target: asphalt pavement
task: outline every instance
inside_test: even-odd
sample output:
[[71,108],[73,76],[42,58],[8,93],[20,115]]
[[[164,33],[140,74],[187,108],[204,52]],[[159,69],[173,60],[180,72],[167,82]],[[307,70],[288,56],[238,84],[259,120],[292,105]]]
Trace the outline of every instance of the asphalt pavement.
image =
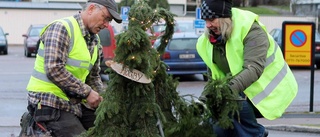
[[[298,112],[296,113],[284,114],[282,117],[275,120],[269,120],[262,118],[257,119],[259,123],[266,127],[266,129],[276,131],[297,132],[310,133],[319,134],[320,137],[320,113],[314,113]],[[17,125],[19,125],[17,121],[13,121],[10,119],[1,119],[0,132],[0,137],[16,137],[19,133],[21,128]]]

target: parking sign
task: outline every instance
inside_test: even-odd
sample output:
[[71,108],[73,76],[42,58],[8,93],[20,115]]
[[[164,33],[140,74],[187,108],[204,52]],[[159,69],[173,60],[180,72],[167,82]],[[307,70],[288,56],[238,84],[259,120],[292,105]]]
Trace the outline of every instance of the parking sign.
[[121,9],[121,16],[123,20],[128,20],[128,13],[130,9],[130,7],[128,6],[122,6]]
[[196,19],[195,21],[194,19],[194,28],[205,28],[205,24],[206,24],[204,20],[200,19]]
[[195,19],[194,22],[194,27],[196,30],[196,34],[200,35],[204,32],[205,24],[206,24],[204,20],[200,19]]

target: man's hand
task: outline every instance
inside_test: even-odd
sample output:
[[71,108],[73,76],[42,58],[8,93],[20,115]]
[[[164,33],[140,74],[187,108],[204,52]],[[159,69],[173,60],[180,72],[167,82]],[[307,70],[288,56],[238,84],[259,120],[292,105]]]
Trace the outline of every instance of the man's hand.
[[86,97],[87,103],[88,105],[93,108],[97,108],[99,106],[100,102],[102,102],[103,99],[102,96],[99,95],[99,93],[93,90],[89,93],[89,94],[87,98]]

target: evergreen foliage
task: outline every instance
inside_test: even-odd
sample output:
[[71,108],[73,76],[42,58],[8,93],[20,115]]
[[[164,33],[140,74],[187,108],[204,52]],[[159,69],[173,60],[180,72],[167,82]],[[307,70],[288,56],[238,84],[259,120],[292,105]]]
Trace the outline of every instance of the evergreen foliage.
[[[156,9],[158,7],[163,8],[169,10],[170,8],[168,1],[169,0],[146,0],[147,4],[153,9]],[[121,0],[121,1],[118,6],[120,7],[123,6],[129,6],[129,7],[133,5],[134,4],[136,0]]]
[[233,128],[232,122],[232,118],[237,114],[237,115],[239,119],[239,111],[241,107],[241,102],[239,101],[244,101],[244,99],[240,98],[239,94],[237,91],[233,91],[229,88],[229,84],[228,83],[232,77],[230,73],[223,78],[221,79],[212,80],[214,79],[209,80],[204,89],[201,96],[202,97],[206,98],[204,102],[206,103],[206,105],[211,112],[211,117],[213,122],[214,121],[219,127],[226,128]]

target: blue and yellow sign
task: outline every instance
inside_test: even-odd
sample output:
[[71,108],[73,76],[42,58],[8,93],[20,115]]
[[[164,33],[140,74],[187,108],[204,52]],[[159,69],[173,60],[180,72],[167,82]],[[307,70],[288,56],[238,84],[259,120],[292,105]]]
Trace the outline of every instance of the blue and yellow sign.
[[314,55],[314,44],[315,24],[312,22],[289,22],[285,21],[284,23],[283,21],[282,37],[283,41],[282,44],[284,52],[284,57],[289,66],[312,66]]

